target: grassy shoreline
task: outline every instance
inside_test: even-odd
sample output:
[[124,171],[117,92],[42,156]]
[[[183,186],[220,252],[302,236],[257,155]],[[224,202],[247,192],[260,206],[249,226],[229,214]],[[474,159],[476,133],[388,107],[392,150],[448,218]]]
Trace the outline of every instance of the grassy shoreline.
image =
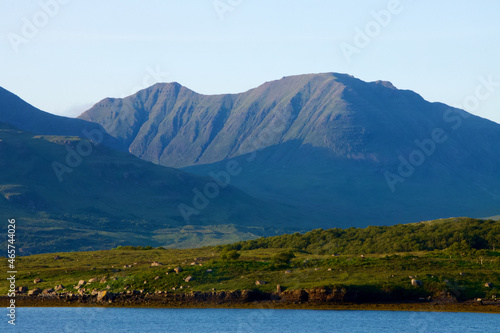
[[[172,293],[202,292],[256,289],[265,293],[276,292],[278,284],[283,291],[290,290],[322,288],[341,289],[348,297],[351,293],[355,298],[343,300],[360,302],[413,301],[429,297],[435,299],[444,293],[451,294],[458,301],[478,299],[493,300],[499,297],[500,270],[496,260],[498,252],[492,253],[481,261],[473,257],[450,258],[438,251],[384,255],[373,254],[362,257],[351,255],[334,256],[296,252],[292,263],[277,262],[272,259],[281,253],[281,249],[267,249],[241,250],[238,260],[224,260],[215,248],[182,250],[111,250],[105,251],[44,254],[17,258],[16,286],[28,289],[50,290],[61,284],[65,288],[58,292],[75,293],[105,290],[116,293],[134,290],[152,293],[160,291]],[[0,285],[0,295],[6,295],[8,291],[7,283]],[[412,285],[412,279],[419,280],[419,285]],[[85,285],[77,286],[83,280]],[[177,274],[175,268],[182,269]]]
[[[98,303],[111,301],[111,305],[168,307],[223,306],[249,308],[254,301],[261,305],[288,308],[317,307],[355,309],[360,306],[364,309],[408,309],[443,308],[455,311],[489,311],[491,303],[496,310],[500,299],[500,252],[496,243],[498,235],[496,222],[465,219],[457,222],[451,220],[383,228],[317,230],[304,234],[285,235],[221,246],[187,249],[171,249],[125,246],[111,250],[41,254],[16,258],[15,286],[19,296],[19,306],[47,304]],[[395,252],[394,248],[400,249],[400,245],[416,243],[422,245],[423,236],[429,239],[426,250]],[[6,283],[0,286],[0,295],[7,295],[10,286]],[[6,259],[3,271],[8,271]]]

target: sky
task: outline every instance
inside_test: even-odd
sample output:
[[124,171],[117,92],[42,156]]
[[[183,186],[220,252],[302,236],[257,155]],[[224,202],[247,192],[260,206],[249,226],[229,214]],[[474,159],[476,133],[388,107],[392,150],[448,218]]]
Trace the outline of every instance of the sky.
[[265,82],[296,74],[331,72],[347,73],[366,81],[384,80],[392,82],[397,88],[413,90],[432,102],[437,101],[464,108],[470,112],[500,123],[500,1],[486,0],[477,2],[462,0],[382,0],[349,1],[321,0],[149,0],[145,1],[115,0],[98,1],[92,0],[0,0],[0,86],[14,93],[31,104],[45,111],[66,116],[76,116],[102,99],[108,97],[124,97],[158,82],[177,82],[199,93],[214,94],[243,92]]

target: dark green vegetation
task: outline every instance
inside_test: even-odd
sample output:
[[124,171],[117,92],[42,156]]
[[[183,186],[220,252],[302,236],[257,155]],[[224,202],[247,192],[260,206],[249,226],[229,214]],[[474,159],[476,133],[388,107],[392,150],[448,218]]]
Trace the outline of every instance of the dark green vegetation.
[[[243,93],[208,96],[198,94],[176,83],[157,84],[124,99],[105,99],[83,114],[79,118],[99,123],[113,136],[122,141],[127,149],[140,158],[166,166],[183,167],[188,171],[204,175],[225,170],[228,161],[237,161],[243,171],[231,179],[231,184],[256,197],[287,204],[303,210],[311,227],[341,227],[396,224],[452,216],[489,216],[497,214],[500,206],[500,125],[440,103],[430,103],[414,92],[397,89],[387,82],[364,82],[346,74],[327,73],[286,77],[280,80],[269,82]],[[386,171],[399,178],[392,192],[385,179]],[[399,173],[401,159],[409,161],[411,156],[417,167],[406,164]]]
[[444,250],[451,255],[464,253],[469,254],[484,250],[500,251],[500,221],[488,220],[480,220],[468,218],[452,218],[448,219],[429,221],[417,223],[388,226],[372,226],[362,229],[357,228],[341,229],[337,228],[326,230],[318,229],[302,234],[298,233],[250,240],[223,246],[224,251],[237,250],[247,250],[271,248],[281,248],[318,254],[336,253],[341,254],[391,253],[400,252]]
[[[186,247],[221,244],[286,231],[289,214],[281,208],[264,203],[232,187],[227,187],[198,215],[193,215],[187,224],[177,207],[182,203],[191,204],[194,196],[193,188],[201,189],[211,180],[141,160],[130,154],[110,149],[102,145],[95,146],[87,140],[76,137],[34,135],[0,123],[0,216],[5,223],[9,217],[16,219],[19,254],[67,251],[108,249],[120,245],[142,245]],[[62,174],[60,182],[53,168],[54,161],[68,167],[67,161],[68,151],[76,152],[81,143],[91,148],[91,153],[81,157],[80,163],[72,164],[69,171]],[[273,224],[275,229],[266,226]]]
[[[180,292],[222,290],[255,289],[267,292],[275,291],[278,283],[285,290],[322,287],[339,288],[359,300],[385,301],[417,300],[421,297],[439,297],[444,292],[459,300],[497,297],[500,284],[500,253],[497,248],[499,222],[460,219],[429,222],[383,228],[336,230],[316,230],[301,236],[302,240],[296,243],[297,235],[286,235],[226,246],[209,247],[194,249],[152,249],[124,247],[106,251],[67,253],[49,254],[43,254],[18,258],[18,286],[49,288],[62,284],[70,291],[77,292],[73,287],[81,280],[97,280],[84,286],[86,292],[108,289],[113,292],[133,290]],[[418,238],[425,230],[429,235],[422,245],[428,250],[389,246],[392,242],[403,244],[414,237]],[[412,286],[410,276],[422,282],[419,286]],[[44,282],[33,284],[34,278],[41,278]],[[178,273],[173,272],[175,267],[181,267],[182,271]],[[269,282],[256,286],[256,280]],[[6,293],[6,288],[3,283],[0,293]],[[341,234],[338,238],[330,236],[337,233]],[[154,262],[164,264],[155,267]],[[185,281],[191,275],[191,281]],[[370,243],[370,239],[378,243]]]

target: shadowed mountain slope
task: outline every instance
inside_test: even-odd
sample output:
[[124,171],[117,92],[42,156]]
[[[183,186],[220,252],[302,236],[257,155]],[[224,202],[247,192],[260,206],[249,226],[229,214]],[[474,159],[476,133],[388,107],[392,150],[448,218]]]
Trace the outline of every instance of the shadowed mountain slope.
[[211,179],[194,175],[175,169],[159,166],[139,159],[128,153],[122,152],[76,137],[37,135],[22,131],[0,122],[0,210],[4,218],[16,218],[18,244],[23,254],[44,252],[101,249],[130,244],[162,246],[186,246],[221,243],[271,234],[282,227],[282,231],[288,230],[288,224],[295,225],[300,222],[282,207],[265,203],[229,186],[222,188],[217,196],[209,199],[200,210],[203,214],[193,214],[187,222],[178,206],[183,204],[193,207],[194,189],[202,191]]
[[[103,144],[110,147],[123,150],[123,144],[113,137],[108,134],[100,125],[79,119],[70,118],[54,115],[40,110],[29,104],[14,94],[0,87],[0,122],[11,125],[19,129],[36,134],[51,135],[78,136],[83,138],[87,137],[99,137]],[[94,134],[92,136],[88,133]]]

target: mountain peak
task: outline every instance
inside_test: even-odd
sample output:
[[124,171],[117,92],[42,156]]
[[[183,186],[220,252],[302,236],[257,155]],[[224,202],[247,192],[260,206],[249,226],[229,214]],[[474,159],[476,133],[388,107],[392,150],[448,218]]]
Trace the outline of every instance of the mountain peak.
[[[103,101],[83,114],[79,118],[99,123],[113,136],[122,140],[133,154],[149,161],[172,167],[182,167],[211,163],[245,154],[262,131],[270,130],[275,122],[280,122],[279,130],[275,129],[273,136],[260,149],[285,144],[293,151],[296,144],[302,148],[310,146],[324,149],[330,157],[377,161],[391,159],[392,151],[399,151],[391,136],[404,138],[408,129],[412,129],[415,135],[408,143],[424,134],[416,123],[438,122],[445,106],[434,105],[416,97],[416,93],[398,89],[389,81],[366,82],[348,74],[331,72],[288,76],[278,80],[267,82],[255,88],[239,94],[203,95],[194,92],[176,82],[160,83],[126,98],[122,101]],[[292,159],[301,159],[297,153],[284,154]],[[381,147],[377,140],[384,141]]]

